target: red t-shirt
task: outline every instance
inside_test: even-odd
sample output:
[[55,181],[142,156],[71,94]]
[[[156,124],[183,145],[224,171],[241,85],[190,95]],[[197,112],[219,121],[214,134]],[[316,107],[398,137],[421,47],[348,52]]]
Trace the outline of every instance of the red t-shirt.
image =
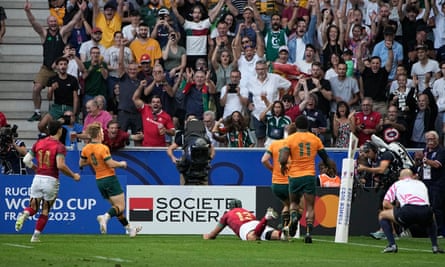
[[1,111],[0,113],[0,127],[5,127],[3,126],[7,125],[7,120],[5,116]]
[[111,139],[108,134],[108,130],[106,128],[104,131],[104,139],[103,144],[107,145],[110,149],[111,151],[123,148],[128,144],[130,134],[122,130],[118,130],[118,132],[115,138]]
[[239,232],[242,225],[248,222],[256,220],[256,218],[254,214],[243,208],[235,208],[227,212],[220,218],[219,223],[222,226],[227,226],[232,229],[233,232],[238,236],[239,236]]
[[66,156],[66,149],[64,145],[60,141],[56,140],[50,136],[40,140],[35,143],[32,148],[32,152],[37,160],[37,169],[36,174],[50,176],[59,179],[59,171],[57,167],[57,162],[56,158],[59,154],[64,157]]
[[[355,115],[355,125],[359,127],[360,125],[364,125],[364,129],[376,129],[376,128],[379,123],[381,119],[381,114],[378,112],[374,111],[367,115],[366,115],[362,112],[357,112]],[[357,136],[359,140],[359,142],[358,146],[360,146],[366,142],[366,141],[371,139],[372,134],[366,134],[362,131],[357,131]]]
[[173,122],[169,114],[163,111],[155,115],[149,105],[144,104],[140,109],[138,109],[141,114],[143,126],[144,138],[141,146],[152,147],[165,147],[166,145],[165,139],[165,135],[159,135],[159,126],[163,125],[167,129],[173,129],[174,127]]

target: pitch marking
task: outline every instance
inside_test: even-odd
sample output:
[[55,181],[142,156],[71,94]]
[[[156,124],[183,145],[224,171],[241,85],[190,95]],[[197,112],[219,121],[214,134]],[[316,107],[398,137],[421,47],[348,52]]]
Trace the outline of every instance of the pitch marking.
[[[378,248],[382,248],[385,246],[377,245],[364,244],[358,243],[353,243],[350,242],[346,243],[341,243],[344,244],[358,246],[369,247]],[[417,249],[398,247],[399,250],[409,251],[422,252],[431,252],[431,250]],[[334,243],[334,241],[319,239],[313,239],[321,242]]]
[[129,260],[122,259],[120,258],[112,258],[100,256],[93,256],[98,259],[113,261],[118,262],[132,262]]
[[35,248],[32,246],[22,245],[18,244],[8,243],[3,243],[3,245],[14,247],[25,248]]

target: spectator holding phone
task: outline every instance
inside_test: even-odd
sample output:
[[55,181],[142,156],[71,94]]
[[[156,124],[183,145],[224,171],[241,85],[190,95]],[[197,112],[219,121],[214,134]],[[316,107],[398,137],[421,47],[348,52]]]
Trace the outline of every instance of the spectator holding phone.
[[184,71],[186,64],[187,57],[185,48],[177,44],[180,38],[180,33],[173,30],[171,30],[169,34],[168,42],[162,50],[162,57],[164,64],[164,68],[170,79],[175,78],[176,74],[179,74],[179,72]]
[[247,88],[240,84],[241,77],[241,73],[238,69],[233,69],[230,73],[230,83],[229,83],[221,88],[220,104],[223,109],[223,118],[227,118],[229,116],[234,112],[237,111],[242,113],[247,104],[248,100],[248,96],[249,94]]

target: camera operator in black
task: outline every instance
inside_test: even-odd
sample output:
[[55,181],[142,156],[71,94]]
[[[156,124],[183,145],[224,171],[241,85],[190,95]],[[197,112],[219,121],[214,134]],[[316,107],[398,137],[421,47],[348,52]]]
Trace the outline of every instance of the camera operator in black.
[[[215,152],[214,148],[211,143],[206,134],[205,126],[202,121],[197,120],[194,115],[188,115],[185,127],[185,131],[176,135],[173,143],[168,147],[167,152],[168,155],[176,166],[180,174],[180,185],[208,185],[208,175],[210,167],[210,161],[214,158]],[[172,152],[179,147],[183,147],[183,155],[178,159]]]
[[371,160],[373,166],[369,167],[359,164],[357,168],[358,171],[364,171],[373,174],[375,188],[382,192],[382,198],[381,203],[383,200],[383,195],[389,188],[394,182],[398,180],[399,172],[401,170],[402,164],[399,164],[392,152],[388,150],[380,151],[377,145],[369,141],[367,141],[362,148],[362,152],[367,158]]
[[[385,193],[386,193],[391,185],[398,180],[399,173],[402,168],[402,163],[398,161],[394,155],[391,151],[386,149],[381,151],[377,145],[370,141],[367,141],[361,148],[361,153],[371,161],[371,167],[365,166],[361,164],[358,164],[357,171],[371,173],[373,176],[374,182],[374,186],[377,192],[378,198],[379,207],[379,211],[383,211],[383,205],[382,205]],[[379,239],[384,238],[384,234],[382,228],[377,231],[369,234],[375,239]]]
[[25,144],[22,140],[16,139],[18,137],[17,130],[17,125],[11,126],[7,125],[0,129],[0,158],[2,169],[2,174],[6,174],[10,175],[15,174],[27,174],[26,168],[22,160],[23,156],[27,154],[27,149]]

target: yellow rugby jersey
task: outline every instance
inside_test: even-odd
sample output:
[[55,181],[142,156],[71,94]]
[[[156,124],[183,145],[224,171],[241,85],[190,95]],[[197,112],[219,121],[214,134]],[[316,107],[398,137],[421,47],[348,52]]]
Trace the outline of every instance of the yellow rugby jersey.
[[281,149],[286,143],[287,142],[283,139],[284,140],[277,140],[272,142],[268,148],[267,153],[271,154],[272,160],[272,164],[273,168],[272,173],[272,183],[277,184],[288,184],[288,176],[286,175],[282,175],[281,172],[281,168],[279,160],[279,154]]
[[315,163],[315,158],[319,150],[324,149],[324,147],[321,141],[317,136],[310,132],[296,132],[285,139],[286,143],[284,147],[289,149],[289,158],[290,160],[288,174],[289,177],[298,177],[316,174]]
[[81,154],[81,159],[86,159],[93,168],[96,174],[96,179],[99,179],[107,177],[114,176],[115,172],[114,168],[109,167],[106,163],[106,161],[111,159],[111,154],[109,149],[106,145],[99,143],[89,143],[82,149]]

